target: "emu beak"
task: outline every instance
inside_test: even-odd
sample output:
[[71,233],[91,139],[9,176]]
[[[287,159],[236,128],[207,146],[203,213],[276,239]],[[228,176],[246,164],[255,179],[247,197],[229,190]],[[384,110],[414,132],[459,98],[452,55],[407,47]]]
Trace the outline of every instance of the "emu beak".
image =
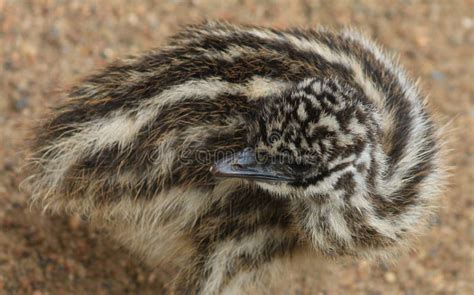
[[241,178],[250,180],[272,182],[290,182],[295,180],[287,176],[278,168],[279,165],[275,163],[260,163],[257,159],[255,151],[251,148],[247,148],[242,151],[238,152],[231,156],[223,159],[217,162],[210,168],[210,172],[217,177],[224,178]]

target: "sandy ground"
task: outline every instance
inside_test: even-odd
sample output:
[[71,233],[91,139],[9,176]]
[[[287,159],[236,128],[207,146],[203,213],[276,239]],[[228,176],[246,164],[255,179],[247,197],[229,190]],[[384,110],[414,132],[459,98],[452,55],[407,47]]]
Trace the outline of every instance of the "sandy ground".
[[28,195],[19,191],[18,185],[23,176],[20,170],[24,160],[24,138],[29,126],[45,112],[46,108],[59,102],[58,90],[93,69],[101,66],[117,57],[158,46],[182,24],[205,18],[213,18],[278,27],[326,25],[335,28],[351,25],[364,31],[392,51],[397,52],[413,77],[420,77],[422,89],[430,96],[433,112],[439,114],[441,124],[451,120],[452,130],[449,134],[452,151],[449,161],[453,168],[449,189],[442,198],[439,217],[427,235],[419,240],[415,251],[405,254],[394,264],[367,262],[348,262],[325,269],[328,275],[323,281],[314,279],[314,273],[320,271],[318,265],[294,273],[286,288],[279,289],[281,294],[468,294],[474,289],[473,243],[474,239],[473,183],[474,179],[474,2],[469,0],[421,1],[377,1],[373,0],[349,1],[291,1],[217,1],[208,0],[184,1],[128,1],[0,0],[0,294],[116,294],[139,293],[165,294],[171,275],[166,269],[149,270],[114,243],[76,218],[43,216],[39,211],[27,206]]

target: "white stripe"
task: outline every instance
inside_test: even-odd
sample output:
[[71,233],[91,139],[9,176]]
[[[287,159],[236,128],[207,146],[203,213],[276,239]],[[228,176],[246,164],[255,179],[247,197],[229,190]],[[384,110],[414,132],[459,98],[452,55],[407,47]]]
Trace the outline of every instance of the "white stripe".
[[238,241],[234,239],[226,241],[219,245],[211,257],[207,262],[206,266],[211,272],[203,287],[202,294],[218,294],[219,290],[224,282],[225,276],[227,272],[226,270],[233,267],[236,259],[242,254],[247,253],[251,256],[258,256],[261,252],[266,242],[281,234],[278,230],[270,230],[266,229],[264,230],[259,230],[251,236],[248,236]]
[[128,144],[132,142],[137,135],[140,129],[153,120],[164,106],[175,103],[183,99],[204,96],[213,99],[223,92],[234,93],[241,90],[239,86],[227,82],[223,82],[215,79],[208,79],[204,80],[192,80],[165,90],[154,98],[148,100],[140,105],[137,109],[133,109],[127,112],[119,110],[114,112],[107,117],[98,119],[84,123],[77,128],[78,132],[71,136],[66,138],[61,138],[51,145],[45,148],[44,170],[48,173],[48,183],[53,187],[57,187],[62,178],[68,169],[79,159],[86,153],[91,154],[100,152],[116,143],[123,149],[127,148]]
[[424,105],[415,86],[406,76],[406,75],[399,65],[396,66],[391,59],[387,58],[387,54],[382,51],[375,43],[365,38],[358,32],[351,30],[347,30],[343,35],[345,38],[358,43],[366,50],[373,54],[377,60],[383,64],[397,79],[400,86],[404,93],[404,97],[410,102],[411,106],[410,115],[413,119],[407,141],[411,147],[406,148],[400,160],[396,165],[394,175],[387,184],[386,189],[389,189],[385,193],[389,195],[397,190],[400,186],[404,185],[403,178],[407,176],[409,171],[418,164],[423,156],[421,151],[426,149],[427,139],[423,136],[426,132],[426,126],[427,122],[423,119],[421,115]]

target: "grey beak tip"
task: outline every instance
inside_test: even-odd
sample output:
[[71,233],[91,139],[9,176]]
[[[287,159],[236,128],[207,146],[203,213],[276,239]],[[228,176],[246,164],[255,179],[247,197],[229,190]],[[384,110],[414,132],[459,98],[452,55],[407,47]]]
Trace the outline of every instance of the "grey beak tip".
[[216,165],[212,165],[209,169],[209,172],[213,175],[217,176],[219,173],[218,169],[217,169]]

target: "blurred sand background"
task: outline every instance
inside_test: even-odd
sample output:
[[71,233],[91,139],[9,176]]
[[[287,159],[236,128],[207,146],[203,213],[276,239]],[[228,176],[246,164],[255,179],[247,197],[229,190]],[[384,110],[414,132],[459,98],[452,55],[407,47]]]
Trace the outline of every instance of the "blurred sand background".
[[440,122],[452,121],[450,163],[454,170],[449,188],[442,199],[439,217],[430,231],[416,244],[416,250],[403,255],[396,264],[353,262],[337,265],[327,270],[329,274],[322,282],[314,280],[311,269],[300,270],[279,294],[473,294],[474,284],[474,212],[473,208],[474,156],[474,0],[423,1],[419,0],[380,1],[372,0],[349,1],[301,0],[233,0],[157,1],[0,0],[0,294],[165,294],[171,275],[167,269],[149,270],[113,242],[89,227],[76,217],[44,216],[36,209],[29,209],[27,203],[28,195],[19,191],[18,185],[23,177],[20,170],[24,160],[23,141],[27,128],[45,112],[47,107],[60,102],[57,90],[74,82],[78,78],[118,57],[159,46],[181,25],[205,18],[272,26],[276,27],[325,25],[336,29],[348,25],[358,28],[377,40],[391,51],[399,53],[401,61],[412,76],[420,78],[422,88],[430,97],[433,112],[441,115]]

